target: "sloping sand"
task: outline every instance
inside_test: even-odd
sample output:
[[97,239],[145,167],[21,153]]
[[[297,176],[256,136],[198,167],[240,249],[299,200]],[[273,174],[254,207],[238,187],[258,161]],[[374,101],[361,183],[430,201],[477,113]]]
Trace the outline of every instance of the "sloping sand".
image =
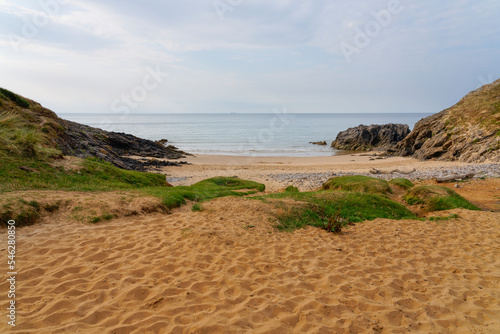
[[[67,221],[56,216],[41,224],[18,229],[18,324],[12,331],[4,319],[0,324],[0,332],[37,333],[404,333],[500,333],[500,214],[496,212],[479,212],[452,210],[462,218],[443,222],[378,220],[358,224],[339,236],[311,227],[291,233],[279,232],[272,228],[272,207],[251,199],[223,198],[204,204],[204,212],[193,212],[186,206],[169,215],[155,213],[145,216],[122,218],[93,225]],[[1,281],[2,309],[6,307],[7,282]],[[0,230],[2,245],[6,244],[6,230]],[[6,261],[2,261],[1,269],[6,272]]]

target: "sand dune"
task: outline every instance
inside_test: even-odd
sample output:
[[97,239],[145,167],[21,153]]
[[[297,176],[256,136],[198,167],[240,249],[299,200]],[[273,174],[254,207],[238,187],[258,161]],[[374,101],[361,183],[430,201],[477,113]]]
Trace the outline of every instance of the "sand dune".
[[[155,214],[118,219],[93,225],[74,222],[55,216],[41,224],[18,230],[18,325],[12,331],[4,320],[0,324],[0,332],[39,333],[404,333],[500,333],[500,214],[496,212],[476,212],[452,210],[462,218],[440,222],[375,220],[351,227],[342,235],[335,235],[312,227],[291,233],[279,232],[272,227],[270,206],[250,199],[222,198],[204,204],[204,212],[191,212],[187,206],[169,215]],[[0,285],[0,291],[6,291],[7,285],[4,280]],[[1,239],[6,240],[5,230],[1,230]]]

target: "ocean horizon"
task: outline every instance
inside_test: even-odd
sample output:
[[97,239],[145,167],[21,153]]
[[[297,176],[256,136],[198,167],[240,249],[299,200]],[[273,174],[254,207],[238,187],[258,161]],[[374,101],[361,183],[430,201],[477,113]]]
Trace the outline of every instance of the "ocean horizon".
[[[367,125],[376,124],[399,123],[406,124],[412,129],[417,121],[432,114],[428,113],[335,113],[289,113],[277,111],[273,113],[257,114],[240,113],[198,114],[153,113],[131,113],[126,115],[78,113],[60,113],[61,118],[109,131],[122,132],[151,140],[167,139],[169,144],[189,153],[196,154],[246,156],[282,156],[299,157],[336,155],[340,151],[330,148],[330,145],[340,131],[362,124]],[[319,141],[326,141],[328,145],[324,146],[310,144]]]

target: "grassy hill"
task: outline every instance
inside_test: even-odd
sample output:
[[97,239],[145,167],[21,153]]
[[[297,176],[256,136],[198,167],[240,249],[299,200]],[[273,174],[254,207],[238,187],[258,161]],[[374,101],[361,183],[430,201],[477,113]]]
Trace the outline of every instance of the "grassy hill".
[[178,165],[182,162],[170,161],[159,161],[139,162],[126,156],[139,156],[172,159],[176,160],[186,156],[186,153],[178,150],[172,146],[165,146],[159,143],[122,133],[110,132],[62,119],[53,112],[34,101],[23,97],[8,90],[0,88],[0,114],[3,118],[10,117],[16,117],[15,122],[19,122],[25,129],[29,128],[40,132],[44,134],[44,139],[41,145],[47,148],[57,149],[63,154],[82,158],[93,157],[109,162],[118,167],[130,170],[144,170],[148,165],[165,166]]

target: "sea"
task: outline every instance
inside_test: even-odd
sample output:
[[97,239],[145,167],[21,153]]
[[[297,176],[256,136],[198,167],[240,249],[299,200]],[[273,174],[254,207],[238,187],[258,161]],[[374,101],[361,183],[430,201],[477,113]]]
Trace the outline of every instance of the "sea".
[[[272,113],[260,114],[231,113],[219,114],[130,113],[125,115],[111,114],[73,113],[60,114],[61,118],[109,131],[128,133],[143,138],[153,140],[167,139],[168,143],[188,153],[214,155],[255,156],[288,156],[292,157],[329,156],[341,153],[329,147],[339,132],[358,125],[397,123],[408,124],[411,130],[416,122],[431,114],[425,113],[323,113],[319,114],[307,113],[302,114],[276,110]],[[319,141],[326,141],[327,145],[323,146],[310,144]]]

